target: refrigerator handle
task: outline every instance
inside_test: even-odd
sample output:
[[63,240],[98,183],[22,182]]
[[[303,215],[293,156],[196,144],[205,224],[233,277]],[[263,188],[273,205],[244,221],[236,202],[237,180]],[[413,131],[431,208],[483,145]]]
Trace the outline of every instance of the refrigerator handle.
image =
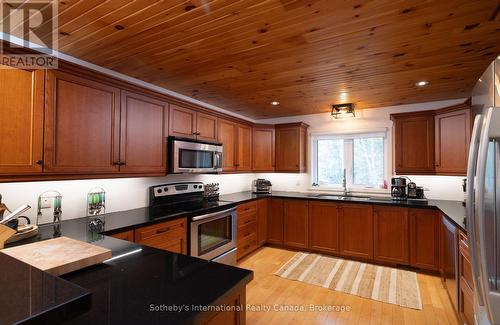
[[474,286],[476,288],[479,305],[484,306],[483,295],[480,284],[478,280],[480,274],[477,253],[477,249],[476,230],[474,216],[474,183],[477,160],[480,135],[481,131],[482,115],[478,114],[475,118],[471,137],[471,141],[469,149],[469,155],[467,171],[467,186],[466,191],[467,195],[466,206],[466,213],[469,242]]

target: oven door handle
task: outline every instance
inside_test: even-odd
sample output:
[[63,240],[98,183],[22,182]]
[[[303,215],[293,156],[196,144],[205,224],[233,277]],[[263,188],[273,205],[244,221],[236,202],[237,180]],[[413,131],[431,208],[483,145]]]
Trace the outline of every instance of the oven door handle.
[[192,221],[199,221],[207,219],[218,216],[222,214],[231,213],[231,214],[236,211],[236,207],[231,208],[226,210],[215,212],[210,214],[206,214],[201,216],[194,217],[193,216]]

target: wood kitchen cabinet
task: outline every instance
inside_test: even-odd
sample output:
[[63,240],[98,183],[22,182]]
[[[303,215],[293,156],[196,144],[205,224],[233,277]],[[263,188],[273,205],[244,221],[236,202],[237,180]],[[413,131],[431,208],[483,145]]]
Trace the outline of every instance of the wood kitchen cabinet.
[[252,171],[252,128],[246,125],[238,124],[237,127],[237,146],[236,153],[237,151],[236,162],[236,171]]
[[44,159],[43,166],[44,172],[49,172],[79,174],[109,174],[119,172],[120,164],[119,158],[120,132],[120,89],[109,85],[56,70],[47,72],[45,99],[46,99],[44,142]]
[[135,229],[134,235],[136,243],[143,245],[178,253],[187,254],[187,219],[185,218],[178,219]]
[[378,261],[385,262],[407,265],[409,262],[408,225],[408,208],[381,206],[373,206],[373,213],[374,253],[374,259]]
[[257,201],[252,201],[238,205],[237,210],[238,217],[237,220],[237,260],[247,255],[253,251],[258,247],[258,230]]
[[115,238],[132,242],[134,242],[134,230],[130,230],[128,231],[122,232],[110,235],[110,236]]
[[169,135],[174,136],[194,139],[208,141],[217,141],[217,118],[214,116],[176,105],[171,105],[170,112],[170,120]]
[[44,70],[25,70],[0,68],[0,106],[1,110],[0,119],[0,174],[36,174],[42,172],[43,146],[43,120],[44,98]]
[[340,246],[340,255],[349,256],[367,259],[373,259],[373,213],[371,205],[357,204],[339,204]]
[[120,158],[120,172],[125,173],[166,173],[166,149],[167,145],[166,141],[168,132],[168,103],[154,98],[126,91],[122,91],[121,115]]
[[268,199],[261,199],[257,201],[257,237],[259,246],[260,246],[264,245],[267,241],[268,214]]
[[468,153],[471,135],[471,121],[472,115],[470,105],[465,103],[437,111],[435,118],[435,166],[437,174],[446,175],[466,175],[467,171]]
[[294,172],[298,173],[302,172],[306,172],[307,168],[306,159],[307,161],[307,131],[308,125],[304,123],[293,123],[289,124],[281,124],[275,125],[276,157],[276,171],[281,172]]
[[218,121],[218,141],[223,144],[223,172],[234,171],[251,171],[252,167],[252,130],[250,126],[245,125],[226,120],[220,119]]
[[309,208],[307,200],[284,200],[284,217],[283,221],[284,237],[284,245],[286,246],[298,248],[308,248],[308,214]]
[[275,131],[274,126],[261,125],[253,127],[253,137],[252,146],[253,144],[252,167],[253,171],[260,172],[271,172],[275,170]]
[[459,255],[458,268],[459,290],[459,297],[458,312],[464,324],[474,325],[474,287],[472,269],[470,258],[469,243],[468,237],[464,232],[460,231],[459,234]]
[[309,201],[308,226],[309,235],[308,236],[309,243],[308,248],[312,250],[315,250],[327,253],[332,253],[336,254],[339,253],[339,207],[337,203],[331,202]]
[[435,271],[439,270],[440,263],[439,262],[440,224],[439,211],[432,209],[425,209],[409,208],[409,214],[410,234],[409,238],[410,244],[410,265],[416,267]]
[[268,242],[272,244],[279,245],[283,245],[284,217],[284,199],[273,198],[269,199],[268,206]]
[[396,174],[432,174],[435,172],[434,163],[434,115],[434,111],[425,111],[423,112],[416,112],[396,114],[391,114],[391,119],[394,123],[395,170]]

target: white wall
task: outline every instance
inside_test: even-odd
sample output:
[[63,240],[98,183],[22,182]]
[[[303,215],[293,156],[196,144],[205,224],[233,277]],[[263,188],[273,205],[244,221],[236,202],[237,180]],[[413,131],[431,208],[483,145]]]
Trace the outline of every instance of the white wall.
[[[392,153],[393,149],[392,140],[392,127],[393,123],[390,119],[390,114],[437,109],[461,103],[466,99],[460,99],[456,100],[450,100],[395,106],[381,108],[365,109],[356,112],[356,119],[336,120],[331,117],[330,113],[314,114],[262,120],[256,121],[259,123],[267,123],[272,124],[298,122],[304,122],[310,125],[309,134],[328,133],[345,133],[361,131],[372,131],[387,127],[388,133],[387,152],[387,156],[391,158],[388,162],[386,167],[389,172],[388,177],[393,169]],[[461,185],[463,177],[447,176],[419,176],[407,175],[420,186],[424,186],[427,190],[425,194],[429,198],[453,200],[463,200],[463,194]],[[273,182],[273,189],[277,190],[296,191],[306,191],[311,189],[311,177],[310,173],[301,175],[289,174],[285,177],[280,174],[269,175],[266,177]]]
[[29,204],[33,208],[25,213],[32,221],[36,220],[37,199],[40,194],[48,190],[58,190],[63,196],[62,203],[63,219],[70,219],[86,216],[86,201],[88,191],[94,187],[102,187],[106,192],[106,212],[121,211],[141,207],[149,206],[148,190],[149,186],[166,183],[181,181],[200,181],[205,183],[218,182],[220,186],[220,193],[224,194],[250,190],[252,181],[256,176],[252,174],[229,174],[227,175],[171,175],[164,177],[140,178],[107,179],[62,181],[7,183],[0,184],[0,192],[3,196],[3,202],[12,210],[25,203]]

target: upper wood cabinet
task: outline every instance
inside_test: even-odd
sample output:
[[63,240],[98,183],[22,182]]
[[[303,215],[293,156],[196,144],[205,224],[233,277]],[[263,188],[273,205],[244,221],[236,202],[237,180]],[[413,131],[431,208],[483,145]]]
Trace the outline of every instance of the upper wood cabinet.
[[284,229],[284,245],[299,248],[308,248],[308,200],[284,200],[284,219],[283,223]]
[[309,201],[308,225],[309,233],[308,239],[309,243],[308,248],[312,250],[316,250],[328,253],[339,253],[339,208],[337,203],[331,202],[321,202]]
[[373,210],[374,218],[374,259],[380,261],[407,265],[409,261],[408,227],[408,209],[400,207],[374,206]]
[[373,259],[373,214],[371,205],[357,204],[339,204],[340,238],[340,253],[343,255],[369,259]]
[[2,68],[0,72],[0,118],[0,174],[35,174],[42,172],[43,124],[44,86],[44,70],[33,71]]
[[410,208],[409,212],[410,234],[409,238],[410,244],[410,265],[416,267],[432,270],[439,270],[440,219],[438,211],[433,209],[422,209]]
[[166,142],[168,131],[168,103],[157,99],[134,93],[122,91],[120,137],[120,172],[127,173],[166,173]]
[[218,141],[223,144],[223,172],[234,171],[252,171],[252,130],[250,126],[239,124],[228,120],[220,119],[218,121]]
[[97,174],[118,172],[120,167],[119,157],[120,129],[120,89],[101,83],[59,71],[47,71],[44,146],[44,171],[50,172],[80,174],[85,173]]
[[284,220],[284,199],[273,198],[269,199],[268,206],[268,242],[272,244],[283,245],[283,234],[284,228],[283,224]]
[[468,153],[471,135],[471,109],[465,104],[441,110],[435,116],[435,162],[436,173],[446,175],[466,175],[467,171]]
[[218,141],[223,144],[223,171],[227,172],[230,171],[235,171],[237,166],[236,167],[237,145],[237,128],[236,124],[230,121],[219,119],[218,122]]
[[394,136],[395,158],[395,170],[396,174],[430,174],[434,173],[434,111],[426,111],[424,112],[418,112],[398,114],[391,115],[391,119],[394,121]]
[[217,141],[217,118],[213,116],[194,110],[178,106],[172,104],[170,108],[170,120],[169,135],[174,136],[209,141]]
[[275,131],[274,126],[263,126],[255,126],[253,129],[253,141],[252,170],[260,172],[271,172],[275,170]]
[[236,169],[238,171],[252,171],[252,128],[246,125],[238,124],[237,127],[237,146]]
[[276,171],[281,172],[307,172],[307,129],[308,125],[303,123],[292,123],[290,124],[279,124],[275,126],[276,146]]

